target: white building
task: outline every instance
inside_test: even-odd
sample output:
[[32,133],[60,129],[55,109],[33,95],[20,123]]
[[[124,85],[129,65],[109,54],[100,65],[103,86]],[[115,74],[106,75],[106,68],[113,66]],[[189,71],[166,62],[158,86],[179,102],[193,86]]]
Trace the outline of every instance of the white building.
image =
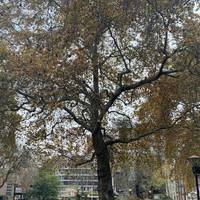
[[75,197],[78,195],[90,197],[96,197],[91,199],[97,199],[97,195],[98,180],[97,176],[96,171],[89,166],[83,166],[85,167],[69,168],[63,168],[59,169],[56,173],[57,178],[58,177],[61,182],[60,197],[60,199],[64,200]]

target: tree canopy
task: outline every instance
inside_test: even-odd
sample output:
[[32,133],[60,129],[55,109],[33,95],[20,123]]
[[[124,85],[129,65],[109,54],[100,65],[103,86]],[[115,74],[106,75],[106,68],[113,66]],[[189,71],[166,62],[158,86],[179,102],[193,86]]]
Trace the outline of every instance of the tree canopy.
[[[86,162],[96,158],[97,164],[100,199],[114,199],[111,180],[110,157],[109,151],[114,145],[134,143],[141,140],[145,147],[146,143],[142,140],[146,137],[151,145],[156,145],[160,148],[166,147],[171,155],[180,157],[181,149],[189,137],[193,143],[195,137],[199,138],[198,132],[188,130],[198,117],[199,104],[198,93],[199,87],[195,80],[200,78],[194,75],[199,73],[199,13],[195,10],[199,9],[199,1],[191,0],[172,1],[168,0],[109,0],[89,1],[83,0],[69,1],[65,0],[27,1],[7,1],[1,4],[1,36],[8,47],[10,54],[8,59],[4,62],[13,86],[19,97],[19,104],[17,108],[27,111],[29,131],[28,136],[31,142],[42,140],[42,147],[46,147],[56,151],[67,158],[76,161],[82,156],[81,161]],[[129,119],[129,124],[132,129],[127,135],[121,137],[118,131],[113,131],[113,123],[121,118]],[[172,140],[179,144],[178,153],[170,152],[171,147],[175,144]],[[139,149],[142,145],[136,145],[132,151]],[[198,146],[194,148],[194,152],[199,152]]]
[[21,154],[23,153],[18,151],[17,144],[16,145],[17,132],[20,125],[21,118],[14,108],[16,108],[17,104],[17,102],[15,98],[16,94],[15,90],[11,89],[10,85],[9,76],[6,72],[5,68],[4,67],[4,62],[7,57],[9,54],[7,51],[6,47],[3,47],[3,45],[0,41],[0,95],[1,93],[0,102],[0,187],[2,187],[7,180],[8,176],[16,171],[21,166],[21,162],[23,155]]

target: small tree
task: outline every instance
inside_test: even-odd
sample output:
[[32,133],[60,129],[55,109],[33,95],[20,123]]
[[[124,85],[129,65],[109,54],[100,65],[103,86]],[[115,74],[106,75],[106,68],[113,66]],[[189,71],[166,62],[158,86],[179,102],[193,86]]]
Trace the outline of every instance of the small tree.
[[40,170],[35,182],[32,187],[31,187],[27,193],[27,195],[28,199],[41,200],[54,200],[58,199],[59,187],[60,183],[58,179],[55,177],[51,171],[43,170],[44,169]]

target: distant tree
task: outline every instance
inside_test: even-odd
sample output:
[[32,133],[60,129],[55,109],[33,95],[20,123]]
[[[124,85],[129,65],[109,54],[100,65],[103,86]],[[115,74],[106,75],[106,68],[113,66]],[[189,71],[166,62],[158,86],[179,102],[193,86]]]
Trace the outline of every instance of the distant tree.
[[35,183],[30,188],[27,193],[27,197],[28,199],[39,200],[57,200],[58,198],[60,182],[57,178],[58,177],[54,176],[53,172],[48,170],[42,169],[41,171],[40,169],[38,176],[35,177]]

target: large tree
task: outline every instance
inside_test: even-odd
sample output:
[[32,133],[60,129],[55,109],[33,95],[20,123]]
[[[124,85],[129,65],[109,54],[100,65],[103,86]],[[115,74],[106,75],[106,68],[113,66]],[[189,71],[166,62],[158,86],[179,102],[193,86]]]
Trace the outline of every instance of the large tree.
[[[111,123],[118,118],[123,117],[130,119],[131,128],[138,127],[138,118],[133,118],[133,112],[148,98],[149,86],[156,87],[161,78],[169,77],[161,81],[166,83],[188,72],[191,66],[199,67],[199,60],[194,56],[198,53],[199,35],[199,15],[196,11],[199,7],[199,1],[191,0],[139,0],[134,1],[126,0],[101,0],[95,1],[77,0],[73,1],[61,0],[46,0],[42,2],[38,0],[30,1],[23,0],[19,1],[7,1],[1,5],[1,13],[2,19],[1,34],[12,51],[7,69],[15,82],[14,86],[19,95],[19,108],[23,109],[30,113],[38,126],[43,125],[29,135],[33,139],[47,139],[48,143],[53,140],[47,147],[51,147],[56,143],[58,152],[73,160],[78,160],[72,156],[77,152],[81,154],[88,153],[85,157],[89,159],[96,158],[99,184],[99,195],[101,200],[114,199],[112,186],[109,147],[121,143],[130,143],[152,135],[162,133],[178,124],[180,119],[187,110],[179,108],[179,103],[175,104],[172,114],[166,117],[171,119],[160,123],[152,123],[148,130],[144,129],[136,129],[127,136],[122,138],[118,133],[112,133]],[[146,120],[150,120],[143,111],[145,119],[139,122],[145,124]],[[86,139],[88,149],[84,148]]]
[[0,187],[2,187],[5,183],[10,175],[17,171],[21,167],[22,163],[22,159],[24,159],[24,156],[23,151],[19,151],[18,146],[16,140],[18,131],[20,126],[20,122],[21,118],[14,108],[16,107],[17,103],[15,98],[16,96],[16,92],[10,88],[10,84],[9,77],[5,70],[3,66],[6,58],[9,53],[8,53],[6,48],[3,43],[0,42],[0,95],[1,93],[0,102]]

